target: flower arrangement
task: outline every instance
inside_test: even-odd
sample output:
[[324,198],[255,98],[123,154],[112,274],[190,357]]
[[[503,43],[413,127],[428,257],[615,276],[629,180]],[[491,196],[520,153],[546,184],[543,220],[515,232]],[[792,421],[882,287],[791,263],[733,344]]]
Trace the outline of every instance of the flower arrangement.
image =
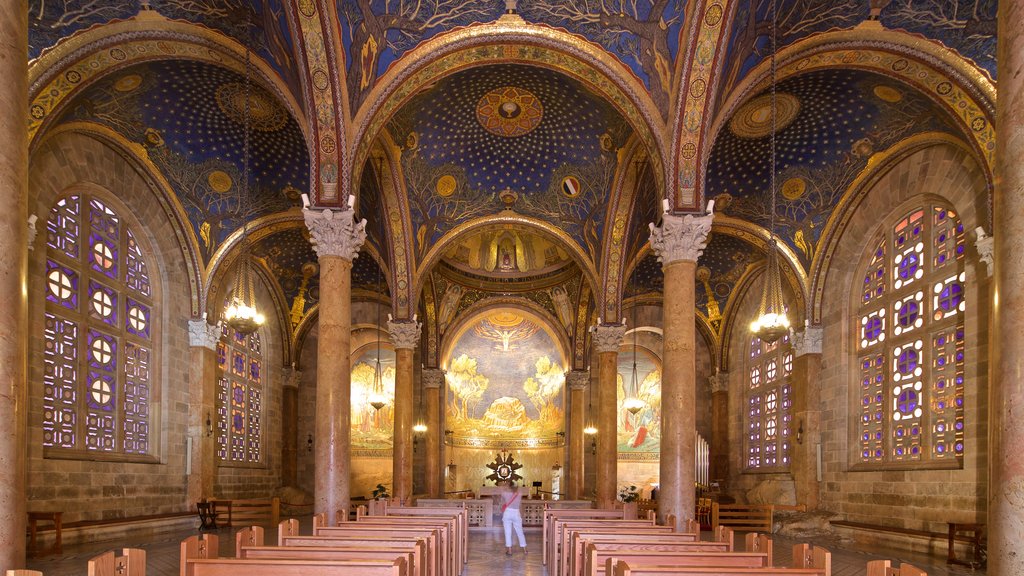
[[377,500],[390,498],[390,493],[389,495],[388,489],[385,485],[378,483],[374,489],[373,488],[372,497],[373,499]]
[[621,489],[618,495],[619,499],[624,503],[629,503],[639,501],[640,495],[635,485],[631,485]]

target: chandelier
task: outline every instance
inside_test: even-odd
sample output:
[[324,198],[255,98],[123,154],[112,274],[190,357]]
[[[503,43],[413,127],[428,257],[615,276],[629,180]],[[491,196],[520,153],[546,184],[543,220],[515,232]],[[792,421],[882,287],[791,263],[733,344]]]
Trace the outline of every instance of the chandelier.
[[[381,360],[381,305],[379,301],[377,304],[377,319],[376,323],[377,329],[376,356],[374,370],[373,381],[369,397],[369,403],[377,412],[386,405],[386,401],[383,388],[383,370]],[[377,284],[379,289],[381,279],[381,272],[378,264],[377,273]]]
[[632,313],[633,317],[633,343],[632,366],[630,386],[626,392],[627,396],[623,403],[623,407],[634,416],[646,406],[646,403],[637,396],[639,384],[637,362],[638,340],[638,328],[636,318],[637,302],[634,301]]
[[765,280],[763,291],[756,319],[750,324],[750,330],[764,342],[772,343],[788,332],[790,325],[783,301],[777,240],[775,230],[775,218],[777,194],[776,179],[777,96],[776,91],[777,76],[776,57],[777,46],[776,37],[776,1],[772,0],[771,7],[772,14],[770,67],[771,73],[771,92],[770,109],[771,125],[770,148],[770,188],[771,192],[770,215],[770,223]]
[[588,394],[588,402],[587,417],[583,432],[585,435],[592,436],[597,434],[598,430],[593,421],[592,392]]
[[[242,245],[239,264],[232,293],[224,312],[224,320],[228,327],[242,334],[251,334],[265,323],[265,316],[257,309],[253,277],[255,273],[249,252],[248,237],[248,221],[243,221]],[[247,44],[245,57],[244,109],[243,120],[243,160],[241,184],[239,188],[239,212],[242,218],[248,218],[243,208],[248,206],[250,199],[249,174],[250,176],[252,66],[250,50]]]

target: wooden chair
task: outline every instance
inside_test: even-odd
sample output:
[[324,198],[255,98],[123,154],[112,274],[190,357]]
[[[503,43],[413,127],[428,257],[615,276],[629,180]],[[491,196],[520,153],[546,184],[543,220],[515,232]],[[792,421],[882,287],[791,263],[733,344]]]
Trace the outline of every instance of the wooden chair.
[[123,556],[117,556],[113,550],[90,559],[87,566],[87,576],[146,576],[146,559],[145,550],[125,548],[122,552]]
[[20,570],[7,570],[4,576],[43,576],[43,573],[39,571],[22,569]]
[[892,567],[890,560],[877,560],[867,562],[867,576],[927,576],[926,572],[907,563],[903,563],[899,568]]
[[200,531],[207,530],[218,530],[216,506],[213,502],[201,501],[196,504],[199,518],[201,522],[199,529]]

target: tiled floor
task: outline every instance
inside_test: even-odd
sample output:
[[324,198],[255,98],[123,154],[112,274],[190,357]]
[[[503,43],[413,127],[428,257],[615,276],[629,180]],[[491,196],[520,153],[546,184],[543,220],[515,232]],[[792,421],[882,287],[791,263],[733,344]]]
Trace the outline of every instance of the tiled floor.
[[[504,538],[500,527],[489,529],[472,529],[470,535],[470,556],[462,576],[547,576],[541,560],[541,535],[539,529],[527,529],[526,533],[529,553],[525,555],[518,550],[510,557],[505,555]],[[43,571],[45,576],[80,576],[86,574],[87,559],[106,550],[128,546],[145,548],[147,552],[147,576],[174,576],[178,574],[179,541],[194,532],[166,536],[157,541],[108,543],[101,546],[68,550],[62,558],[48,557],[30,560],[28,568]],[[931,576],[985,575],[984,570],[972,570],[966,567],[947,567],[944,558],[892,551],[888,556],[866,553],[834,540],[811,542],[826,547],[832,552],[833,576],[864,576],[867,561],[882,558],[909,562],[924,570]],[[792,546],[796,541],[774,536],[775,565],[790,565]],[[232,530],[220,530],[220,552],[222,556],[234,556],[234,544]],[[302,521],[301,530],[305,533],[311,532],[311,520],[305,517]],[[267,541],[276,541],[276,531],[267,531]]]

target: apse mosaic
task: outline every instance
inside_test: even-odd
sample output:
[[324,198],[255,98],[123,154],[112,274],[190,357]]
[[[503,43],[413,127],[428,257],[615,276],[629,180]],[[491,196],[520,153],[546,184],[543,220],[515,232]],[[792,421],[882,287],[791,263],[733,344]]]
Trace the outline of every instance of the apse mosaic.
[[207,262],[227,236],[246,221],[298,205],[300,191],[308,189],[308,155],[302,134],[296,122],[273,96],[253,84],[250,94],[251,142],[249,198],[242,198],[240,182],[243,172],[245,78],[225,69],[195,62],[159,61],[135,66],[101,80],[78,95],[63,114],[60,122],[85,121],[98,123],[145,147],[149,157],[172,186],[198,238],[202,261]]
[[546,222],[567,232],[592,253],[598,254],[606,207],[605,197],[617,164],[616,152],[632,131],[622,116],[575,81],[545,69],[515,65],[497,65],[463,71],[441,80],[397,112],[388,127],[394,140],[403,145],[402,160],[418,252],[421,256],[447,231],[461,223],[508,208]]
[[394,426],[395,382],[395,353],[389,348],[381,348],[379,352],[380,365],[379,378],[376,377],[377,371],[378,350],[372,346],[354,362],[351,371],[351,445],[358,455],[379,455],[380,451],[392,449]]
[[[634,349],[630,346],[621,349],[618,355],[617,384],[617,444],[620,461],[633,459],[646,460],[656,459],[660,449],[661,407],[661,382],[662,376],[660,360],[645,348],[637,348],[635,354],[636,376],[633,371]],[[627,335],[627,341],[632,337]]]
[[294,47],[284,8],[279,0],[123,0],[98,2],[94,0],[29,0],[29,58],[34,58],[63,39],[81,30],[110,22],[131,19],[144,10],[152,10],[169,19],[187,21],[210,28],[252,48],[256,54],[270,64],[283,79],[295,95],[301,95],[293,53]]
[[446,408],[446,426],[453,432],[448,442],[457,445],[481,447],[513,447],[517,448],[550,447],[560,445],[558,434],[564,430],[563,392],[565,367],[561,365],[560,348],[539,320],[516,309],[505,308],[491,311],[466,328],[451,347],[446,364],[447,399]]
[[[913,0],[869,2],[858,0],[782,0],[778,2],[777,41],[780,49],[814,34],[828,31],[850,29],[869,19],[879,20],[886,28],[906,31],[939,42],[975,63],[994,79],[996,74],[995,56],[997,0]],[[734,87],[759,63],[770,56],[771,0],[741,0],[737,7],[722,76],[722,86],[727,91]]]
[[[778,131],[776,168],[779,196],[775,211],[776,231],[790,245],[807,268],[817,251],[821,232],[834,207],[874,153],[883,151],[912,135],[928,131],[959,133],[949,115],[923,96],[901,84],[874,73],[850,70],[833,70],[814,72],[786,79],[778,83],[778,91],[797,110],[788,124]],[[770,132],[751,132],[766,112],[756,107],[742,106],[736,114],[748,116],[745,120],[733,119],[718,135],[709,159],[707,177],[707,196],[716,199],[716,210],[769,228],[770,222],[770,193],[765,188],[770,179]],[[754,98],[751,102],[759,102],[770,111],[770,101]],[[735,130],[734,124],[743,125],[742,130]]]

